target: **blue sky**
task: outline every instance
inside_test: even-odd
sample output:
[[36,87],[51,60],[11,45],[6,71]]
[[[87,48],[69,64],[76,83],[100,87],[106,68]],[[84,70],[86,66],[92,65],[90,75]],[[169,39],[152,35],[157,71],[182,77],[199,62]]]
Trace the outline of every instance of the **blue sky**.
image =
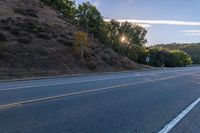
[[[176,42],[181,43],[200,42],[200,15],[199,17],[200,11],[199,9],[200,5],[200,0],[88,0],[92,3],[95,4],[100,12],[101,12],[105,19],[115,19],[120,21],[124,21],[126,20],[131,22],[140,24],[144,25],[148,32],[147,38],[148,40],[148,45],[164,43],[171,43]],[[82,2],[85,0],[76,0],[77,4]]]

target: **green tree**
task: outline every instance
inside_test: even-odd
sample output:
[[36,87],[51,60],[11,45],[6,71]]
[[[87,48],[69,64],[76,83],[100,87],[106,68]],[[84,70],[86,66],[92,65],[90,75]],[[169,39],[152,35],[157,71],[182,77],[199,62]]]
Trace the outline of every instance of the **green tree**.
[[70,20],[73,21],[74,21],[76,13],[76,8],[75,1],[73,0],[40,0],[43,2],[49,6],[50,6],[60,11],[60,13],[61,13]]
[[192,64],[192,61],[190,56],[186,53],[182,51],[176,50],[171,50],[164,48],[151,48],[149,51],[151,61],[150,59],[150,65],[158,67],[162,67],[160,66],[165,65],[167,67],[181,67]]
[[145,47],[144,45],[147,41],[145,37],[146,37],[146,35],[147,31],[142,27],[128,22],[120,23],[114,20],[111,20],[108,24],[108,28],[107,35],[109,39],[109,43],[110,42],[113,49],[122,55],[128,57],[133,60],[139,62],[140,56],[142,54],[144,54]]
[[102,27],[104,27],[104,24],[103,17],[102,17],[100,12],[98,11],[96,7],[88,2],[85,2],[83,3],[78,6],[77,13],[77,18],[76,16],[78,24],[82,27],[85,28],[86,31],[90,33],[93,33],[95,37],[100,38],[100,37],[102,34]]
[[147,44],[147,39],[145,38],[147,33],[146,29],[138,25],[127,22],[123,22],[125,23],[122,23],[120,27],[119,34],[126,36],[126,44],[132,46],[134,45],[138,47],[142,47],[146,42]]
[[186,53],[182,51],[177,50],[173,50],[172,52],[171,50],[171,54],[175,57],[173,59],[175,60],[173,62],[175,63],[172,65],[177,66],[181,66],[179,67],[188,65],[192,64],[192,61],[190,56]]
[[195,43],[183,44],[174,43],[170,44],[164,44],[166,45],[162,44],[151,47],[154,48],[166,48],[172,50],[178,50],[186,52],[190,57],[191,55],[192,60],[194,64],[199,64],[200,62],[200,53],[199,55],[200,51],[200,43]]
[[119,33],[120,27],[120,23],[114,20],[111,20],[111,21],[107,23],[107,36],[110,44],[114,50],[119,52],[120,42],[120,37]]

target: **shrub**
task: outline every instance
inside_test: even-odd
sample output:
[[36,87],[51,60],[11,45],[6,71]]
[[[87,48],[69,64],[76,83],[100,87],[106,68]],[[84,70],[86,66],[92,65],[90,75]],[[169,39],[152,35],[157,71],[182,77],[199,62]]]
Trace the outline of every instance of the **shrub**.
[[86,53],[89,47],[89,41],[88,37],[86,33],[81,31],[79,31],[75,33],[75,41],[74,48],[80,52],[81,58],[83,58],[85,53]]
[[149,50],[150,60],[150,65],[158,67],[164,66],[163,65],[167,67],[181,67],[192,64],[192,61],[190,56],[186,53],[182,51],[176,50],[171,50],[160,48],[153,48]]

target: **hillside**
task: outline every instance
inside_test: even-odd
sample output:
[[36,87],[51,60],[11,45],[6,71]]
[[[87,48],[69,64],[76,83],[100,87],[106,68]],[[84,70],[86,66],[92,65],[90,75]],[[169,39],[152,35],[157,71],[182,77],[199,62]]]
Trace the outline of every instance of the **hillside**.
[[118,71],[138,69],[149,68],[148,66],[142,65],[135,63],[127,58],[121,56],[115,52],[110,48],[106,47],[102,44],[96,39],[90,45],[90,51],[85,60],[81,60],[73,49],[74,39],[74,33],[82,28],[73,25],[69,22],[65,21],[55,10],[50,8],[39,1],[35,0],[33,4],[26,0],[1,0],[0,3],[0,79],[11,78],[17,78],[35,76],[42,76],[53,75],[68,74],[91,73],[99,72]]
[[174,50],[180,50],[185,52],[190,55],[192,59],[194,64],[200,64],[200,43],[196,43],[182,44],[175,44],[177,43],[173,44],[157,45],[153,47],[161,48],[160,47],[169,49]]

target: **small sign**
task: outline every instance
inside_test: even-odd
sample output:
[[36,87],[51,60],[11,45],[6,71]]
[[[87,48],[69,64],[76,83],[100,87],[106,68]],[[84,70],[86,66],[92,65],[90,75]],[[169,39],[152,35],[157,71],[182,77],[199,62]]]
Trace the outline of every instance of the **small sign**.
[[146,62],[149,63],[150,61],[150,57],[146,57]]

